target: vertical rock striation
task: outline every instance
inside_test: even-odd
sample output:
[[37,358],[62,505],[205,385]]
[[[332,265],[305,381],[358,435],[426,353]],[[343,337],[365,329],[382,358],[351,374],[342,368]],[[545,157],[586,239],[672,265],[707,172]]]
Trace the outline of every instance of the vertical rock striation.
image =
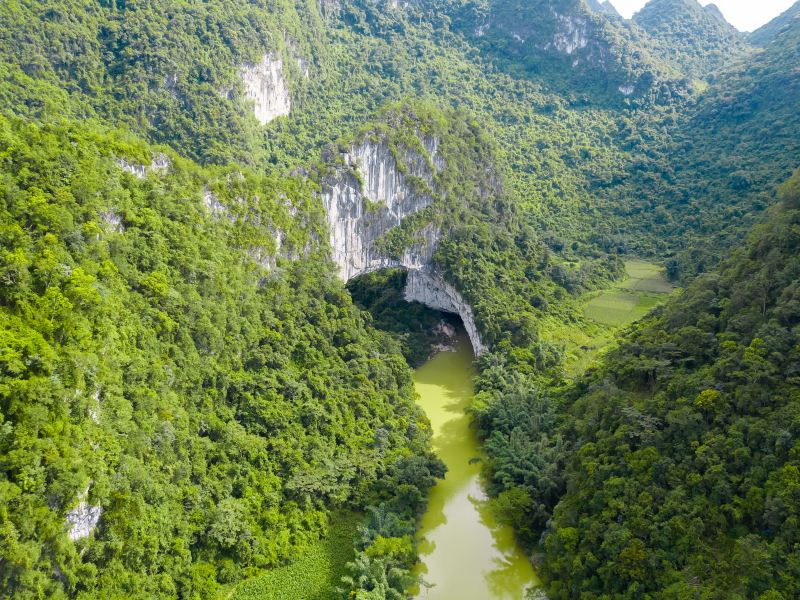
[[279,116],[289,115],[291,108],[291,100],[288,84],[283,71],[283,61],[271,53],[267,53],[259,64],[245,64],[240,71],[245,88],[246,97],[253,101],[253,109],[256,118],[263,126]]
[[[341,277],[346,281],[358,275],[386,267],[401,266],[408,268],[420,268],[430,263],[439,235],[438,230],[429,228],[422,232],[423,241],[410,247],[400,259],[387,256],[377,247],[377,243],[389,230],[400,225],[405,218],[432,204],[434,200],[429,191],[409,184],[409,176],[424,181],[429,186],[433,185],[434,176],[424,158],[410,153],[404,157],[405,173],[401,172],[387,143],[368,141],[350,149],[343,157],[345,164],[323,185],[323,202],[326,212],[334,261],[339,266]],[[435,142],[430,141],[429,146],[435,148]]]
[[462,318],[476,354],[481,354],[486,348],[480,338],[472,310],[457,290],[443,279],[434,266],[433,256],[441,236],[440,228],[431,222],[415,230],[414,242],[407,247],[401,256],[390,256],[381,248],[380,241],[388,232],[402,224],[405,219],[433,204],[436,174],[446,166],[438,151],[438,139],[424,136],[421,141],[427,155],[407,150],[398,159],[385,139],[369,139],[352,147],[342,157],[344,163],[323,181],[322,197],[326,215],[333,258],[344,282],[365,273],[388,267],[401,267],[410,271],[404,297],[409,301],[418,301],[434,309],[457,314]]
[[68,512],[66,516],[66,521],[69,528],[68,537],[72,540],[76,540],[87,537],[93,532],[97,525],[103,512],[103,508],[99,506],[95,506],[88,504],[87,500],[91,482],[79,497],[79,502],[78,506]]

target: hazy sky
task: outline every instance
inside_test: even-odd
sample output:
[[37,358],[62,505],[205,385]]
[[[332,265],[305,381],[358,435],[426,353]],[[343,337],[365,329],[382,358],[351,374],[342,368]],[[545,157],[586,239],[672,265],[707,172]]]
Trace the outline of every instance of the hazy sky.
[[[766,23],[790,7],[797,0],[713,0],[721,10],[729,22],[742,31],[751,31]],[[624,17],[629,18],[647,2],[647,0],[611,0],[611,2]],[[712,0],[700,0],[701,4],[706,5],[712,3]]]

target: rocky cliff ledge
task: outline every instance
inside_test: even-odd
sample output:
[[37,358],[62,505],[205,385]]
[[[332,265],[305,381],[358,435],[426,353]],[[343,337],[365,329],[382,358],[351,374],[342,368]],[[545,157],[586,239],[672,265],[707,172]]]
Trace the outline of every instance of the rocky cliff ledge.
[[414,241],[399,256],[389,256],[382,248],[380,242],[389,231],[401,225],[404,220],[434,203],[436,174],[446,166],[438,151],[439,141],[431,136],[420,139],[425,155],[409,150],[401,151],[393,150],[385,139],[373,136],[351,147],[342,157],[342,163],[323,182],[322,197],[326,215],[333,258],[344,282],[365,273],[388,267],[401,267],[410,271],[404,297],[410,301],[418,301],[432,308],[461,316],[477,356],[487,349],[479,336],[472,309],[454,287],[446,282],[433,266],[433,254],[442,234],[435,223],[422,223],[414,232]]
[[66,521],[69,528],[68,536],[72,541],[87,537],[96,529],[103,512],[103,508],[99,506],[95,506],[88,504],[87,500],[91,482],[78,497],[78,505],[67,513],[66,517]]
[[245,64],[241,69],[241,74],[245,89],[246,97],[252,101],[252,106],[255,117],[263,126],[279,116],[289,115],[291,108],[291,100],[289,88],[283,69],[283,61],[272,53],[265,55],[259,64]]
[[472,307],[466,303],[458,291],[444,280],[438,273],[429,269],[409,270],[404,296],[407,302],[417,301],[433,309],[460,315],[476,356],[480,355],[487,350],[476,327]]

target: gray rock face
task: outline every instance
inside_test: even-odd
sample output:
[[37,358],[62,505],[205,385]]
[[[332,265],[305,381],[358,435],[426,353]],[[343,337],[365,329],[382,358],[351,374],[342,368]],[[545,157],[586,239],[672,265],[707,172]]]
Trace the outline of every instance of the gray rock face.
[[416,301],[435,309],[460,315],[476,355],[480,355],[487,350],[481,339],[475,323],[473,312],[471,307],[454,287],[446,282],[439,274],[430,269],[409,270],[404,297],[409,302]]
[[270,53],[265,55],[259,64],[245,64],[240,71],[245,88],[246,97],[252,101],[254,114],[257,120],[263,125],[280,116],[289,115],[291,108],[291,101],[289,89],[283,70],[283,61],[279,58]]
[[94,531],[103,512],[103,507],[89,505],[86,501],[91,483],[79,497],[79,502],[78,506],[67,513],[66,517],[66,521],[70,528],[67,536],[72,540],[76,540],[87,537]]
[[[429,228],[423,231],[424,240],[408,249],[400,260],[385,256],[376,246],[376,242],[391,229],[401,224],[406,217],[430,205],[434,200],[429,193],[410,187],[407,175],[425,181],[429,186],[433,186],[433,174],[424,158],[412,155],[405,157],[406,174],[401,173],[386,142],[368,142],[351,148],[344,156],[345,166],[324,184],[322,196],[326,214],[334,260],[339,267],[341,278],[347,281],[358,275],[388,267],[401,266],[408,268],[419,268],[430,263],[439,235],[439,231]],[[431,162],[435,164],[436,142],[429,139],[428,144],[431,149]]]
[[117,233],[124,233],[125,228],[122,222],[122,217],[112,210],[107,210],[99,213],[99,215],[110,231]]
[[144,179],[148,174],[163,175],[169,171],[171,164],[169,158],[162,153],[158,153],[153,156],[150,165],[141,164],[130,162],[122,158],[116,160],[117,164],[123,171],[131,174],[140,179]]
[[457,314],[462,318],[477,355],[486,349],[479,336],[472,310],[455,288],[446,282],[434,268],[433,255],[442,234],[434,224],[427,224],[416,232],[416,242],[406,249],[401,257],[391,257],[382,252],[377,242],[388,232],[399,225],[408,217],[432,204],[435,173],[446,165],[438,152],[438,140],[428,137],[422,139],[428,157],[407,151],[401,158],[404,169],[400,166],[385,140],[368,140],[351,148],[343,157],[344,164],[323,182],[322,198],[325,209],[333,258],[339,269],[340,277],[345,281],[362,274],[388,267],[401,267],[410,271],[405,296],[408,301],[418,301],[435,309]]
[[203,201],[206,208],[211,215],[216,218],[225,218],[230,219],[232,218],[226,206],[221,203],[216,195],[208,189],[204,187],[203,192]]
[[559,53],[572,55],[576,50],[586,48],[589,43],[589,38],[588,25],[585,19],[573,16],[559,14],[554,12],[554,16],[559,26],[553,38],[552,45],[546,43],[545,48],[554,47]]

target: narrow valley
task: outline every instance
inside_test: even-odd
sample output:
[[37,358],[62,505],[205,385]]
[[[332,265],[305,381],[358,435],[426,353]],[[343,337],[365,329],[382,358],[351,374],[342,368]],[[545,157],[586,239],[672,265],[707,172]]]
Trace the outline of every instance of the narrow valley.
[[431,489],[426,510],[420,524],[420,563],[416,569],[424,582],[416,597],[421,600],[521,600],[527,590],[538,584],[531,562],[517,542],[510,527],[499,524],[494,517],[481,478],[482,452],[468,412],[473,393],[472,349],[463,331],[452,349],[441,351],[414,372],[414,380],[420,404],[431,422],[433,430],[433,450],[448,468],[447,475]]

